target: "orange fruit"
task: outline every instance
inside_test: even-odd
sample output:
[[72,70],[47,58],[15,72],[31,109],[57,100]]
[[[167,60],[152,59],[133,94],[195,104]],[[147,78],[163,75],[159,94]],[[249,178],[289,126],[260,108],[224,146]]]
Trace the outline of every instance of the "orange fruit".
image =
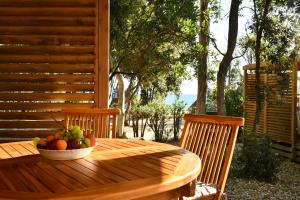
[[54,137],[54,139],[59,139],[62,134],[62,132],[57,132],[53,135]]
[[50,135],[46,137],[47,142],[50,142],[55,139],[53,135]]
[[58,150],[66,150],[67,148],[67,142],[64,140],[59,140],[56,142],[56,146]]

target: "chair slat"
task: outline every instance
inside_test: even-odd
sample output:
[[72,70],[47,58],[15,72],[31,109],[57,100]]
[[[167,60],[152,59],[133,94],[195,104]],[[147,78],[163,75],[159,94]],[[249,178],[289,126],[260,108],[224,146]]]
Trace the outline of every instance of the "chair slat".
[[[116,125],[117,117],[120,113],[120,109],[78,109],[76,110],[63,110],[65,122],[65,126],[67,127],[71,125],[75,125],[80,126],[83,131],[85,135],[89,133],[94,134],[96,137],[101,138],[110,138],[108,137],[116,138]],[[110,119],[112,119],[112,127],[110,127]]]

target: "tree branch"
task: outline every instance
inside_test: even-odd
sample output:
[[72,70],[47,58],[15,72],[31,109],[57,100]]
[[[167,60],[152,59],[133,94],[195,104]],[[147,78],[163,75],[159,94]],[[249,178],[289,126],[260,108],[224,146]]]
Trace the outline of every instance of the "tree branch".
[[214,47],[221,55],[225,56],[225,52],[224,54],[218,47],[216,43],[216,39],[212,37],[209,37]]

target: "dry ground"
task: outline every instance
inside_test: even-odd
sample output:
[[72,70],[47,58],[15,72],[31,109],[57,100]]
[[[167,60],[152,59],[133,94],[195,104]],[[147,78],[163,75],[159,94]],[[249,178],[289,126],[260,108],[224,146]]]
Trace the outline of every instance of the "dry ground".
[[[239,178],[229,177],[226,186],[225,191],[228,195],[228,200],[300,200],[300,164],[295,163],[288,161],[283,161],[277,174],[277,182],[273,183],[273,184],[251,180],[243,179]],[[152,130],[147,126],[144,140],[152,140],[154,137]],[[131,127],[125,127],[124,132],[125,130],[127,138],[133,138],[133,133]]]
[[278,181],[273,184],[244,179],[236,178],[229,177],[226,186],[225,190],[228,195],[229,200],[300,200],[300,164],[293,163],[289,161],[285,161],[281,164],[279,172],[277,174]]

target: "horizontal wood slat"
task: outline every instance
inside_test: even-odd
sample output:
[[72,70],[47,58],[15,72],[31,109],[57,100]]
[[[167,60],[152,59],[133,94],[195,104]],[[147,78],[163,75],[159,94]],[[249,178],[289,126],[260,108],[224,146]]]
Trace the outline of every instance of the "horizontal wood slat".
[[63,114],[60,112],[0,112],[0,119],[9,120],[51,120],[55,119],[58,120],[62,120],[63,118]]
[[75,26],[64,27],[58,26],[21,26],[17,27],[13,26],[8,27],[6,26],[0,26],[0,34],[3,35],[9,35],[7,34],[16,35],[33,35],[31,34],[38,35],[94,35],[95,33],[95,29],[93,26],[89,27],[90,26],[85,27]]
[[[47,63],[31,64],[24,63],[20,64],[21,63],[9,64],[1,64],[0,62],[0,71],[3,72],[9,73],[16,72],[31,72],[40,73],[44,72],[59,73],[93,73],[95,69],[94,70],[95,66],[90,64],[75,64],[77,65],[71,64],[51,64]],[[89,78],[90,81],[93,81],[93,78]],[[1,78],[5,78],[6,76],[7,75],[3,76]],[[18,76],[22,77],[22,74]],[[0,81],[1,81],[5,79],[0,79]]]
[[25,130],[27,129],[12,130],[6,129],[8,130],[0,130],[0,136],[6,140],[11,139],[15,139],[12,141],[24,140],[24,138],[29,139],[35,137],[40,137],[42,138],[52,134],[60,130],[58,127],[57,129],[39,130]]
[[93,36],[84,36],[64,35],[55,35],[57,36],[51,35],[44,36],[38,35],[32,35],[28,36],[20,35],[0,35],[0,44],[21,44],[42,45],[60,45],[65,44],[78,45],[94,45],[95,41]]
[[5,83],[1,83],[0,81],[0,92],[3,91],[66,91],[70,92],[83,91],[94,91],[94,84],[53,84],[31,83],[21,83],[23,84],[17,83],[11,83],[8,85]]
[[89,6],[95,6],[95,1],[93,0],[50,0],[38,0],[40,1],[32,0],[1,0],[0,2],[0,6],[9,6],[13,7],[18,6],[26,7],[27,6],[46,7],[51,7],[55,6],[64,7],[64,6],[68,7],[73,6],[71,7],[78,6],[82,7]]
[[95,18],[93,17],[67,17],[47,16],[42,17],[40,16],[36,16],[32,17],[28,16],[24,16],[20,17],[16,16],[1,16],[1,12],[0,15],[0,26],[7,26],[8,28],[12,26],[14,27],[17,26],[45,26],[45,25],[49,27],[53,26],[57,27],[58,26],[75,26],[79,27],[86,26],[95,26]]
[[94,8],[90,8],[78,7],[80,8],[72,7],[22,7],[0,7],[0,16],[64,16],[62,17],[69,16],[75,17],[86,16],[94,16],[96,15],[95,10]]
[[10,74],[0,74],[0,82],[6,81],[9,82],[19,82],[23,81],[28,82],[70,82],[68,83],[75,82],[93,82],[95,77],[94,74],[87,75],[85,74],[80,75],[78,74],[74,75],[74,74],[55,75],[39,74],[35,75],[27,74],[18,74],[14,75]]
[[42,129],[49,128],[62,128],[62,125],[60,125],[56,122],[52,120],[53,121],[27,121],[29,120],[24,121],[20,120],[16,121],[1,121],[0,119],[0,129],[5,128],[11,128],[15,129],[22,128],[38,128]]
[[0,110],[43,110],[52,111],[60,111],[63,109],[67,109],[76,108],[80,109],[93,108],[95,107],[94,103],[18,103],[20,102],[14,103],[6,103],[0,102]]
[[0,93],[0,97],[1,101],[48,101],[52,100],[52,101],[56,100],[57,101],[61,100],[66,101],[93,101],[94,99],[94,94],[83,93],[81,94],[67,94],[49,93]]
[[94,62],[94,56],[92,55],[7,55],[3,56],[0,56],[0,63],[70,63],[77,64],[75,63],[82,64],[80,63],[86,64],[88,63],[93,64]]
[[73,54],[77,55],[84,54],[82,55],[89,54],[93,55],[94,53],[94,48],[96,48],[92,45],[90,46],[0,46],[0,54],[13,54],[17,55],[18,54],[25,55],[29,55],[36,54],[34,55],[45,54],[60,54],[58,55],[65,54]]

